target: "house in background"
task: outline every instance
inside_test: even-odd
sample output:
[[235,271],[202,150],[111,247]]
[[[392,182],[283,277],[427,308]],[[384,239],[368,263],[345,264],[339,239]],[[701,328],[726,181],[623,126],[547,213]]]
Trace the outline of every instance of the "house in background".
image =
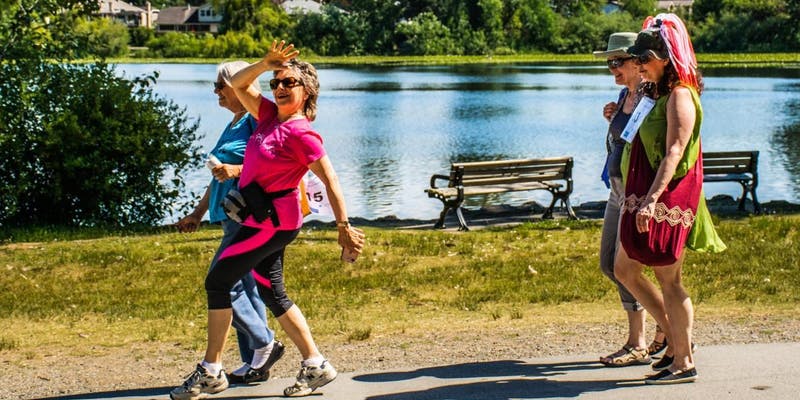
[[99,8],[96,14],[104,18],[108,18],[122,23],[130,28],[141,27],[152,28],[155,19],[159,11],[152,9],[149,2],[147,2],[145,8],[138,7],[123,1],[109,0],[98,0]]
[[273,0],[273,2],[285,10],[284,11],[288,14],[307,13],[321,13],[321,5],[319,1],[309,0]]
[[693,4],[694,0],[667,0],[663,1],[659,0],[655,2],[658,10],[665,10],[674,11],[678,8],[691,8]]
[[156,32],[167,32],[172,31],[206,33],[219,33],[219,26],[223,19],[221,14],[218,14],[210,4],[201,6],[197,7],[192,6],[170,7],[162,9],[159,13],[156,22]]

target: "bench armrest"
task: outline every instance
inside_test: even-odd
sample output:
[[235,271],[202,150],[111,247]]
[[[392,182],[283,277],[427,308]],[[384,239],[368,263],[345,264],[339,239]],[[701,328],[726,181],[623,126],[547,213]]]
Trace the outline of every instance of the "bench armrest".
[[430,187],[433,188],[438,188],[435,184],[436,180],[443,180],[449,182],[450,178],[451,177],[447,175],[435,174],[431,176],[430,181]]

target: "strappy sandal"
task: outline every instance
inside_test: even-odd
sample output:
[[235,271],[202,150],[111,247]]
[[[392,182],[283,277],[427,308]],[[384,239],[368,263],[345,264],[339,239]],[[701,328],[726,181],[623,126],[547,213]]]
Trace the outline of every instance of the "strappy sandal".
[[629,345],[625,345],[622,349],[606,357],[601,358],[600,362],[607,367],[623,367],[633,365],[649,365],[652,361],[648,353],[647,349],[638,350]]
[[[648,347],[647,351],[650,356],[658,355],[659,354],[666,349],[667,345],[668,345],[666,335],[662,342],[654,340],[651,343]],[[656,329],[656,333],[664,333],[657,324]]]

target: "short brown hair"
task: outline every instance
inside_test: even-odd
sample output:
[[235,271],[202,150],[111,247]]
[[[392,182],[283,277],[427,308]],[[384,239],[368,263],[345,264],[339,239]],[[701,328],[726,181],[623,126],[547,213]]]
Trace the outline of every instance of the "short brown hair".
[[[295,58],[286,63],[286,66],[293,71],[298,74],[303,85],[305,92],[308,97],[305,103],[303,113],[309,121],[315,120],[317,112],[317,102],[320,87],[317,72],[314,66],[308,62],[300,61]],[[274,75],[278,74],[279,70],[275,70]]]

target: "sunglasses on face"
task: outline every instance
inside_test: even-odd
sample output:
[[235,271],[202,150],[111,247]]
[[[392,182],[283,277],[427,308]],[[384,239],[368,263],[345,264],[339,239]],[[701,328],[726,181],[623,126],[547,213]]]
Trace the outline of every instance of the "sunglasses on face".
[[633,59],[635,57],[629,57],[625,58],[619,58],[611,59],[607,60],[607,62],[608,68],[612,69],[616,69],[622,67],[626,61]]
[[633,56],[635,64],[640,65],[646,64],[653,60],[653,58],[655,58],[653,54],[649,52],[646,52],[642,54],[634,57]]
[[272,90],[276,90],[279,85],[283,85],[283,87],[288,89],[294,87],[303,85],[302,81],[299,80],[293,77],[289,77],[281,79],[274,78],[269,81],[269,85]]
[[215,90],[220,91],[224,89],[227,85],[225,82],[221,81],[217,81],[213,83]]

